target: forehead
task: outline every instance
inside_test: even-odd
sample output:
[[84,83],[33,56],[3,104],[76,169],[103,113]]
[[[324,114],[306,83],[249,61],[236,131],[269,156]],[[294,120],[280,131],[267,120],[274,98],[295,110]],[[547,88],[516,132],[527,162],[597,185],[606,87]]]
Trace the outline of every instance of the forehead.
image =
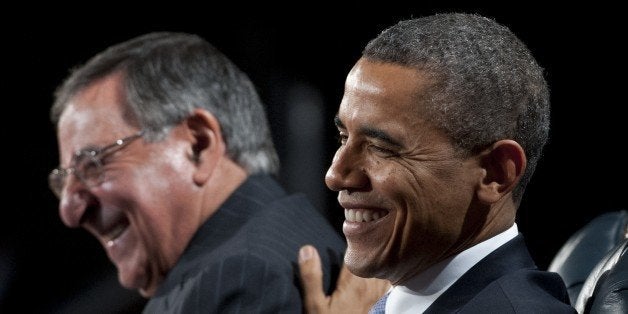
[[344,124],[353,121],[376,121],[391,124],[391,127],[417,123],[422,117],[425,110],[422,97],[426,88],[429,84],[428,78],[418,70],[414,68],[399,65],[368,60],[363,58],[358,61],[349,74],[345,83],[345,92],[338,113],[340,119]]
[[135,128],[127,124],[123,118],[125,98],[121,74],[112,74],[91,84],[71,98],[60,118],[58,126],[58,135],[61,154],[75,151],[90,145],[103,145],[134,132]]

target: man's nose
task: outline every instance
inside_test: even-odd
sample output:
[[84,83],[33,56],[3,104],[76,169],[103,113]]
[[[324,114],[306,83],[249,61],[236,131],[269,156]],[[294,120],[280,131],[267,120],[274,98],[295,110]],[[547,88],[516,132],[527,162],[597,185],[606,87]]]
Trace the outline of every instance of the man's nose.
[[365,168],[365,162],[363,152],[358,148],[346,145],[340,147],[333,158],[332,163],[325,176],[325,181],[329,189],[334,191],[349,190],[349,191],[362,189],[369,185],[369,180]]
[[75,175],[70,175],[65,179],[67,180],[60,197],[59,208],[59,214],[62,221],[67,227],[75,228],[80,226],[83,215],[84,215],[90,199],[92,197],[89,190],[87,188]]

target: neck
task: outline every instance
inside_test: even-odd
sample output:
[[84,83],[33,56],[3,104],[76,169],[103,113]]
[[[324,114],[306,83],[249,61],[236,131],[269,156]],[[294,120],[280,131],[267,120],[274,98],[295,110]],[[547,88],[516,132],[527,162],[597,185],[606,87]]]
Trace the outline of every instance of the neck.
[[202,188],[204,189],[204,195],[201,206],[202,210],[201,215],[201,221],[204,221],[215,213],[217,210],[236,189],[245,181],[248,176],[248,174],[245,169],[228,158],[222,158],[210,177]]
[[494,204],[492,204],[487,214],[486,218],[480,231],[472,242],[470,246],[472,246],[495,236],[512,227],[515,222],[516,214],[516,206],[510,194],[508,196],[501,199]]

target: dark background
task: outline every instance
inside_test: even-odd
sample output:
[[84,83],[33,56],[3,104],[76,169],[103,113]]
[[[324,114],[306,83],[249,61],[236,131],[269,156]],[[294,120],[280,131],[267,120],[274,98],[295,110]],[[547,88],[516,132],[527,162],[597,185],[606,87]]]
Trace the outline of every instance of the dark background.
[[611,7],[591,6],[549,8],[528,3],[505,7],[438,6],[427,3],[412,6],[386,2],[386,7],[367,6],[356,1],[344,3],[342,7],[301,4],[283,8],[252,8],[237,4],[225,10],[190,6],[155,12],[149,10],[133,12],[120,8],[95,7],[83,12],[49,15],[45,19],[21,12],[5,12],[5,18],[15,14],[13,23],[3,22],[3,117],[2,132],[5,205],[0,212],[0,312],[70,313],[83,312],[139,312],[143,304],[137,293],[119,288],[114,269],[97,241],[84,231],[65,228],[57,217],[56,200],[47,187],[47,173],[58,164],[54,130],[47,119],[53,90],[70,68],[110,45],[150,31],[182,31],[196,33],[206,38],[249,74],[267,105],[273,133],[283,166],[280,179],[290,191],[304,191],[340,230],[341,211],[335,202],[335,195],[325,189],[323,177],[336,145],[332,120],[342,95],[344,78],[368,40],[399,19],[450,11],[476,12],[493,18],[509,27],[529,46],[546,73],[552,92],[552,127],[550,141],[525,196],[518,215],[518,224],[539,267],[546,268],[559,248],[570,235],[600,213],[628,207],[626,175],[624,106],[625,82],[625,51],[618,44],[626,38],[620,9]]

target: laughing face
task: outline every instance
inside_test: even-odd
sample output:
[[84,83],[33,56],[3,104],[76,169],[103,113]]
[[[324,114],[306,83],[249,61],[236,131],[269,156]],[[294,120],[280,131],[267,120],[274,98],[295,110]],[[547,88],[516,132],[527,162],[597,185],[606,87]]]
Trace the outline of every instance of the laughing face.
[[[192,181],[193,164],[189,158],[185,138],[178,127],[174,127],[164,142],[148,143],[142,138],[135,139],[122,148],[103,158],[102,179],[97,184],[88,186],[75,175],[68,176],[60,195],[59,213],[63,222],[70,227],[83,227],[98,239],[106,250],[108,256],[118,269],[119,280],[124,287],[138,289],[145,296],[151,296],[168,271],[177,260],[200,223],[198,208],[199,199],[193,193],[197,188]],[[72,167],[74,152],[85,149],[92,149],[109,145],[117,140],[137,133],[139,129],[125,120],[123,110],[125,101],[121,74],[113,74],[88,86],[71,100],[61,116],[58,126],[60,160],[63,167]]]
[[477,185],[481,181],[482,170],[476,157],[465,158],[458,154],[449,138],[429,122],[419,101],[429,81],[417,69],[361,59],[347,77],[344,94],[336,119],[341,142],[325,178],[327,186],[338,193],[338,201],[345,210],[344,232],[348,245],[345,261],[352,272],[358,276],[383,278],[399,283],[459,251],[473,241],[473,235],[480,223],[471,218]]

